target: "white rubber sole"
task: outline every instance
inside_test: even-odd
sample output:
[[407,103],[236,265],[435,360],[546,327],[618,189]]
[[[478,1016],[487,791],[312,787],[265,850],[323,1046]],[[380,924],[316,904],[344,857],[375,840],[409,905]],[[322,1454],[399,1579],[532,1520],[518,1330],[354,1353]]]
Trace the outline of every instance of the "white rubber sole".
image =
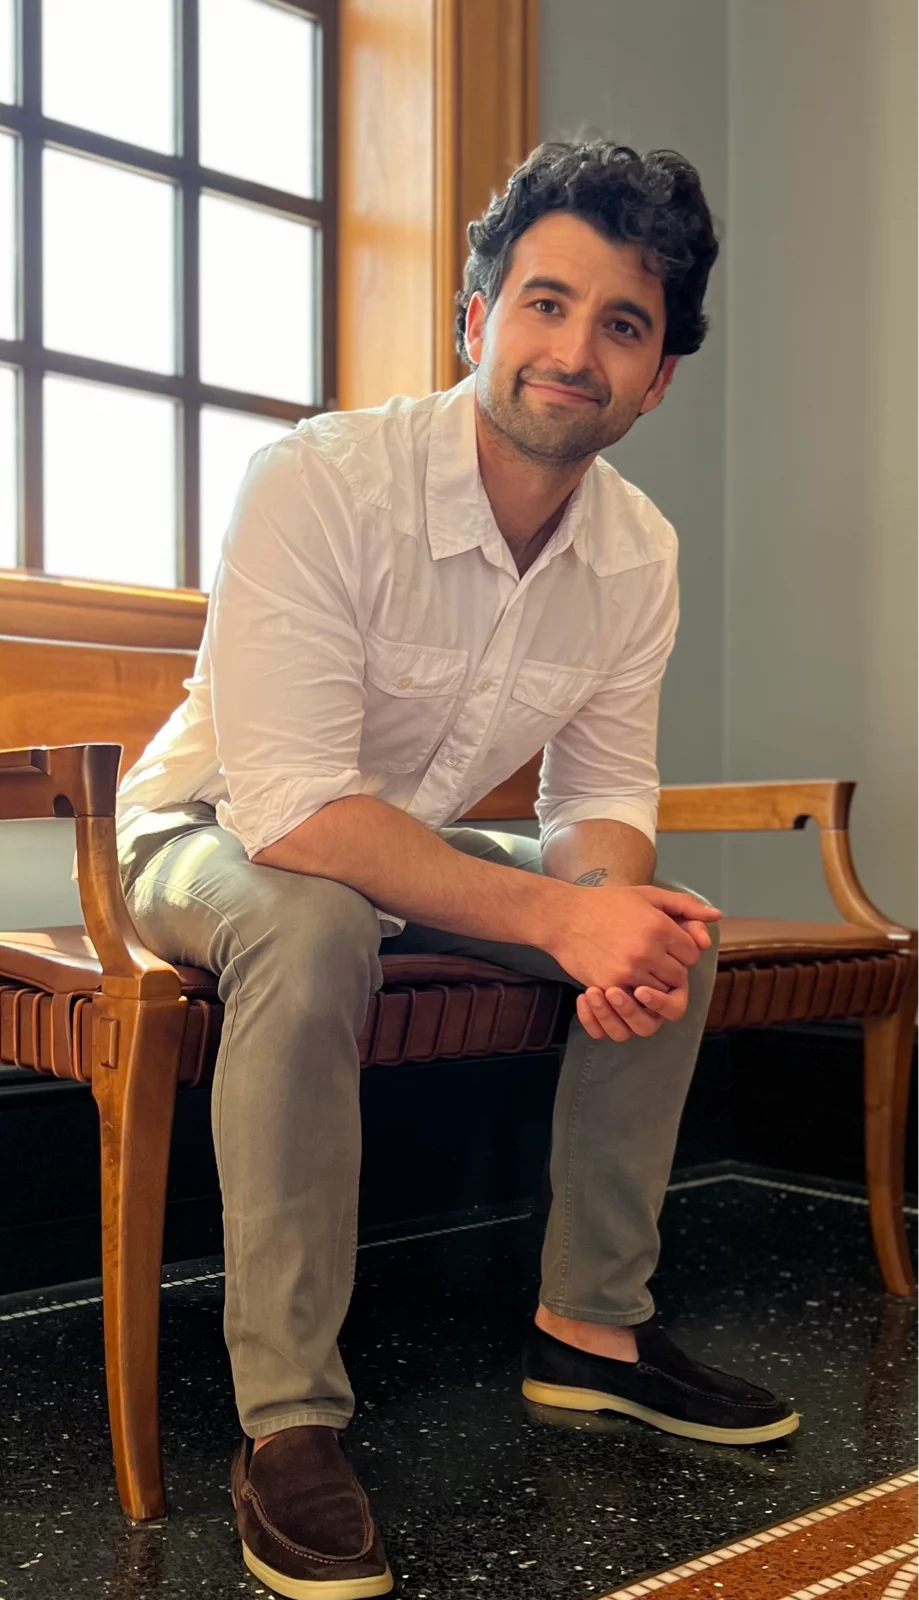
[[796,1413],[765,1426],[739,1429],[716,1427],[681,1420],[621,1397],[581,1388],[572,1388],[525,1379],[522,1386],[524,1396],[531,1401],[552,1407],[589,1412],[610,1410],[634,1417],[671,1434],[716,1443],[740,1445],[765,1442],[788,1435],[798,1428],[801,1417]]
[[315,1580],[290,1578],[258,1559],[243,1542],[242,1549],[244,1562],[253,1575],[270,1589],[290,1600],[361,1600],[387,1594],[393,1589],[393,1578],[388,1566],[382,1575],[362,1578]]

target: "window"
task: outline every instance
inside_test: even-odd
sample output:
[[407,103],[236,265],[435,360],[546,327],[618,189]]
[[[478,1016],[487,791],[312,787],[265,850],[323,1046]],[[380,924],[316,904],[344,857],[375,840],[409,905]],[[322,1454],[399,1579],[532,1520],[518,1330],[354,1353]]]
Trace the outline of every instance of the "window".
[[138,585],[209,588],[232,503],[252,452],[334,402],[334,166],[335,0],[6,0],[0,0],[0,566]]

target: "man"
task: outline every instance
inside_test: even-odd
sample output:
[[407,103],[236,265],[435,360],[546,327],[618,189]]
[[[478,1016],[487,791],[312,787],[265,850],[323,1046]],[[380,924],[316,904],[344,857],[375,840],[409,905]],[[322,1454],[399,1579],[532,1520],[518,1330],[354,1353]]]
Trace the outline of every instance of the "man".
[[[379,951],[448,950],[573,983],[578,990],[554,1111],[549,1212],[538,1306],[526,1340],[524,1393],[558,1407],[622,1410],[678,1434],[744,1444],[792,1432],[799,1419],[769,1392],[695,1363],[659,1329],[648,1284],[658,1256],[657,1221],[713,981],[718,910],[689,894],[654,886],[659,688],[677,625],[676,535],[656,509],[598,456],[662,401],[681,356],[697,350],[706,332],[701,300],[718,249],[696,171],[679,156],[595,143],[540,146],[472,227],[457,333],[473,374],[449,393],[314,419],[253,457],[235,507],[188,696],[125,779],[119,797],[119,848],[131,917],[155,953],[216,971],[226,1014],[214,1085],[213,1124],[226,1221],[226,1332],[243,1435],[231,1478],[246,1563],[280,1594],[344,1599],[388,1593],[392,1580],[369,1507],[338,1442],[355,1403],[335,1342],[352,1294],[360,1143],[357,1037],[382,976]],[[447,826],[544,746],[535,841]]]

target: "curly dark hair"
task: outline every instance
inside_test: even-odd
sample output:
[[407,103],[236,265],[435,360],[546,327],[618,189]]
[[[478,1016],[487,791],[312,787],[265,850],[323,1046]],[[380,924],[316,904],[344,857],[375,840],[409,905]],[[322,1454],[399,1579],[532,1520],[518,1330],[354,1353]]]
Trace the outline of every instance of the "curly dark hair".
[[584,142],[547,142],[538,146],[511,176],[504,193],[494,196],[482,218],[470,223],[467,230],[470,252],[465,265],[463,289],[456,296],[456,345],[461,356],[471,365],[465,343],[466,310],[473,292],[480,291],[491,306],[505,279],[515,241],[542,216],[553,211],[566,211],[584,220],[610,240],[641,244],[648,264],[664,285],[666,320],[663,355],[687,355],[699,350],[709,323],[701,309],[709,274],[720,250],[697,170],[677,152],[659,149],[642,156],[630,147],[597,139]]

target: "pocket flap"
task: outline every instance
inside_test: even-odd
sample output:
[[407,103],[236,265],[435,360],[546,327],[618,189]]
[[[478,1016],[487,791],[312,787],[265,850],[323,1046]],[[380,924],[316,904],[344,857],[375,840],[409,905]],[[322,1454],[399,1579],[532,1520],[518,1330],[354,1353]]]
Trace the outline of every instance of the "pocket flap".
[[365,637],[365,670],[367,678],[377,687],[394,696],[420,697],[454,694],[461,688],[466,674],[468,659],[468,651],[421,645],[406,641],[389,641],[369,629]]
[[599,670],[577,667],[532,659],[522,662],[512,693],[512,698],[548,715],[559,716],[583,703],[597,690],[609,681],[612,674]]

